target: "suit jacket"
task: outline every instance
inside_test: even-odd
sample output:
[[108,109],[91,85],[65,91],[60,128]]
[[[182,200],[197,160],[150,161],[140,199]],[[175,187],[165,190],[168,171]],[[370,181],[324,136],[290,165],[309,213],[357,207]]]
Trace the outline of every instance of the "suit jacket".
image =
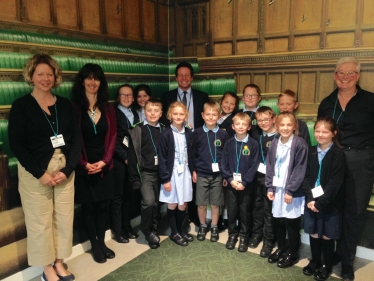
[[[205,103],[209,101],[209,98],[207,93],[191,88],[192,96],[193,100],[194,118],[194,129],[203,126],[204,124],[201,114],[203,111],[203,107]],[[175,89],[164,93],[162,94],[161,100],[163,109],[163,113],[161,121],[164,124],[170,124],[170,122],[167,118],[167,112],[169,108],[170,104],[178,100],[178,88]]]

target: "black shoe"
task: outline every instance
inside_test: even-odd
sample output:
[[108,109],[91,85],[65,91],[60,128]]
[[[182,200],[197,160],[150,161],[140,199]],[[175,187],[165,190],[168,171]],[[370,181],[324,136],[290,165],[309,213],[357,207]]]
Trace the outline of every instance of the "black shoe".
[[320,266],[320,264],[319,263],[312,260],[311,260],[307,266],[302,269],[304,275],[309,275],[307,276],[313,275],[317,272]]
[[160,244],[158,243],[148,243],[150,248],[151,249],[156,249],[160,247]]
[[200,242],[201,241],[205,240],[206,232],[207,234],[208,228],[206,227],[200,226],[199,229],[197,236],[197,238]]
[[178,245],[183,246],[188,246],[188,242],[178,233],[175,235],[171,235],[169,236],[172,241]]
[[236,244],[238,240],[237,236],[236,235],[232,235],[231,237],[230,235],[226,243],[226,248],[230,250],[234,249]]
[[273,249],[273,246],[268,244],[264,244],[260,252],[260,256],[264,258],[265,258],[269,257]]
[[332,272],[332,268],[321,267],[316,271],[314,275],[314,279],[319,281],[323,281],[327,279],[328,279]]
[[252,236],[249,240],[248,246],[251,248],[255,249],[256,248],[257,248],[262,239],[260,236]]
[[218,227],[213,227],[211,230],[211,234],[210,241],[213,242],[217,242],[219,239],[219,231]]
[[129,239],[135,239],[139,237],[140,236],[136,233],[132,231],[134,230],[130,229],[131,230],[126,229],[125,231],[124,229],[124,235]]
[[342,266],[341,277],[344,281],[351,281],[355,279],[354,270],[352,265],[343,264],[343,262],[341,266]]
[[193,236],[187,233],[183,232],[182,231],[180,235],[183,237],[181,238],[183,238],[188,242],[192,242],[194,240]]
[[115,240],[119,243],[129,243],[129,239],[126,236],[124,232],[116,232],[115,235]]
[[[48,280],[44,272],[44,270],[41,277],[41,280],[44,281],[48,281]],[[61,276],[57,275],[59,278],[59,280],[57,281],[64,281],[59,277]],[[73,280],[75,280],[74,278]]]
[[335,266],[339,264],[342,260],[342,255],[335,252],[333,258],[332,265]]
[[248,243],[249,239],[247,238],[240,238],[240,240],[238,250],[240,252],[247,252],[248,250]]
[[158,244],[160,241],[160,239],[155,233],[151,232],[150,234],[145,237],[148,242],[152,244]]
[[107,259],[111,259],[115,258],[115,253],[105,245],[104,245],[100,247],[102,248],[101,249],[103,253]]
[[293,258],[291,254],[288,254],[276,264],[280,268],[287,268],[292,266],[297,263],[298,263],[299,259],[299,257],[298,256],[294,257]]
[[283,259],[283,255],[286,253],[280,249],[278,249],[268,257],[268,262],[270,263],[274,263],[278,262],[282,257]]
[[94,261],[98,263],[104,263],[108,260],[107,259],[105,255],[101,249],[97,246],[98,247],[92,248],[92,251],[91,251]]

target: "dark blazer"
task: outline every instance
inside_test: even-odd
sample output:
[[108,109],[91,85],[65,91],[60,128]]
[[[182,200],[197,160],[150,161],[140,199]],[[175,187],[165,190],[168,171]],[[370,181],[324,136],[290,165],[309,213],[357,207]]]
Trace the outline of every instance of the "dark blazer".
[[[174,136],[171,128],[167,127],[162,133],[161,135],[159,151],[159,174],[162,184],[170,182],[172,175],[175,157],[175,147]],[[187,148],[188,160],[189,169],[192,175],[194,168],[192,159],[193,155],[192,147],[193,141],[193,134],[191,130],[185,127],[185,132]]]
[[[201,114],[203,111],[203,107],[205,103],[209,101],[209,98],[207,93],[191,88],[192,95],[193,99],[194,119],[194,129],[203,126],[204,124]],[[164,124],[170,124],[170,122],[167,118],[167,112],[169,108],[170,104],[178,100],[178,88],[175,89],[164,93],[163,94],[161,98],[163,113],[161,121]]]

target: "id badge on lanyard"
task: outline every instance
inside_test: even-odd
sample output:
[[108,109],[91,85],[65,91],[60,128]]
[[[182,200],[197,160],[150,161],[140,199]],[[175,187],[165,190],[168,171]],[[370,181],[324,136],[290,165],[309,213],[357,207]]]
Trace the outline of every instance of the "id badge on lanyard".
[[62,134],[58,134],[60,135],[50,137],[53,148],[55,148],[60,147],[65,145],[64,139]]

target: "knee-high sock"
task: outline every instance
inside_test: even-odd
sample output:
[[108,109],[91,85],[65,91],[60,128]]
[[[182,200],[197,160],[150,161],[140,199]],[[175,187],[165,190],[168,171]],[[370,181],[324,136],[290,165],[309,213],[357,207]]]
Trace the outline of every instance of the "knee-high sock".
[[322,245],[322,238],[314,238],[311,236],[309,236],[311,253],[312,255],[312,261],[316,263],[321,264]]
[[335,240],[331,239],[329,240],[322,239],[322,250],[323,254],[324,264],[327,268],[331,268],[332,266],[332,262],[334,254],[335,248]]
[[185,215],[185,211],[183,210],[184,211],[177,209],[176,212],[176,217],[177,229],[179,233],[182,233],[183,232],[182,227],[183,222]]
[[171,235],[173,236],[177,234],[178,232],[177,225],[176,214],[176,210],[167,209],[167,214],[169,222],[169,223],[171,230]]

